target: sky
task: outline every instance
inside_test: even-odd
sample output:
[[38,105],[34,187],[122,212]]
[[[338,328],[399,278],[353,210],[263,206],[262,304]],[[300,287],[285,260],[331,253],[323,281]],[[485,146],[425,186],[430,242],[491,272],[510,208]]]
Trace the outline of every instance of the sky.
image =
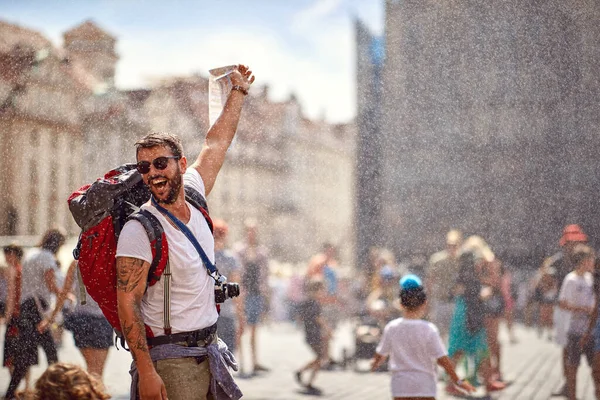
[[56,46],[62,46],[62,33],[89,18],[118,39],[117,50],[120,57],[115,78],[116,86],[123,89],[147,87],[166,76],[183,76],[198,73],[206,76],[210,68],[239,63],[248,64],[257,76],[255,86],[267,84],[272,101],[287,100],[292,93],[298,98],[307,117],[315,119],[323,118],[332,123],[349,122],[356,112],[355,55],[353,22],[358,17],[376,34],[382,34],[384,0],[174,0],[170,1],[144,0],[0,0],[0,19],[36,30],[52,40]]

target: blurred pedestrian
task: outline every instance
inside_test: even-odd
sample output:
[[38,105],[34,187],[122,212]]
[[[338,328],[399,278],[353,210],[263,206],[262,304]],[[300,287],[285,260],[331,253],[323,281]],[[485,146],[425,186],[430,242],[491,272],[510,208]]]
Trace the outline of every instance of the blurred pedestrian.
[[[475,370],[474,375],[475,379],[479,372],[483,378],[486,390],[490,392],[504,389],[506,385],[494,379],[491,367],[485,327],[485,308],[483,300],[484,292],[481,281],[482,270],[481,265],[481,259],[487,257],[487,261],[492,261],[490,253],[482,245],[477,248],[466,248],[459,258],[460,267],[459,276],[455,287],[456,303],[453,317],[451,322],[449,336],[449,355],[456,364],[463,356],[474,360]],[[446,391],[451,394],[458,394],[454,385],[447,385]],[[484,243],[479,237],[471,243]]]
[[339,286],[338,269],[339,265],[337,259],[337,248],[332,244],[327,242],[322,245],[322,250],[324,257],[324,263],[322,270],[323,279],[327,295],[327,300],[325,303],[324,313],[330,327],[334,330],[340,318],[340,313],[338,292]]
[[458,257],[460,248],[462,241],[462,235],[460,231],[456,230],[450,230],[446,236],[446,248],[443,250],[432,255],[429,260],[425,278],[425,286],[430,299],[429,306],[429,313],[431,320],[439,329],[443,338],[447,340],[450,324],[454,310],[455,304],[453,289],[453,285],[458,280],[459,266]]
[[[269,309],[269,301],[270,297],[269,288],[269,270],[267,249],[259,243],[257,222],[253,219],[247,219],[245,222],[245,241],[237,245],[237,254],[242,266],[241,273],[241,289],[244,293],[244,300],[245,320],[250,332],[251,362],[252,366],[251,370],[253,374],[270,371],[271,370],[258,362],[258,353],[257,332],[258,328]],[[240,354],[242,350],[240,347]]]
[[72,294],[73,288],[77,294],[81,290],[76,276],[77,272],[77,262],[73,260],[66,274],[63,288],[58,296],[54,309],[38,326],[38,332],[43,333],[52,325],[61,311],[67,299],[75,303],[73,309],[65,315],[64,322],[65,328],[72,332],[75,344],[82,354],[89,372],[96,375],[102,380],[103,372],[109,349],[113,344],[113,329],[104,316],[99,306],[90,296],[86,296],[86,304],[79,304]]
[[[316,358],[295,372],[295,377],[298,383],[306,388],[307,392],[311,394],[320,394],[321,390],[313,386],[317,373],[328,359],[328,344],[332,333],[323,317],[322,312],[321,300],[326,294],[324,282],[316,278],[307,282],[305,286],[305,292],[307,299],[301,304],[299,315],[304,325],[306,343],[310,346]],[[302,374],[310,371],[310,375],[307,381],[303,380]]]
[[502,381],[501,364],[501,346],[499,340],[499,324],[501,319],[505,314],[506,303],[504,294],[502,292],[502,285],[503,267],[490,250],[490,261],[484,259],[480,261],[482,270],[481,281],[483,285],[482,290],[482,297],[484,308],[485,318],[484,322],[490,356],[490,365],[495,379]]
[[518,341],[515,335],[513,327],[514,323],[514,313],[516,304],[515,297],[513,293],[513,281],[511,270],[503,264],[501,264],[501,286],[500,288],[504,302],[505,309],[504,310],[504,316],[509,336],[510,343],[514,344]]
[[21,295],[19,326],[18,345],[20,356],[15,359],[15,368],[5,396],[8,400],[14,398],[16,388],[27,372],[29,367],[38,363],[38,346],[42,347],[46,355],[48,365],[58,362],[58,357],[55,343],[51,334],[48,330],[41,334],[37,330],[38,324],[42,321],[44,314],[49,310],[50,298],[51,294],[58,295],[60,291],[56,283],[56,272],[59,267],[56,257],[58,251],[65,241],[65,235],[61,229],[49,229],[43,236],[39,247],[31,251],[23,261],[22,270]]
[[[21,350],[19,344],[21,343],[19,339],[20,333],[19,326],[23,325],[19,321],[21,315],[20,311],[22,280],[22,266],[21,262],[24,254],[23,248],[15,244],[11,244],[3,248],[5,259],[8,265],[7,277],[8,279],[7,298],[6,323],[3,358],[3,366],[8,367],[11,377],[14,373],[16,360],[20,357],[29,357],[30,354]],[[25,388],[27,391],[30,387],[30,371],[28,367],[25,376]],[[25,364],[31,364],[26,360],[18,362]],[[32,365],[38,362],[35,360],[31,360]],[[19,385],[20,381],[15,384]]]
[[554,268],[550,266],[549,267],[548,258],[540,270],[541,275],[537,281],[537,284],[534,291],[533,299],[537,304],[539,310],[538,325],[538,334],[540,338],[546,333],[548,340],[552,340],[553,324],[553,311],[558,299],[559,284],[556,278],[556,272]]
[[576,378],[582,355],[586,356],[588,365],[593,366],[594,350],[594,340],[582,340],[588,330],[594,305],[593,280],[592,274],[594,266],[595,256],[594,252],[588,245],[579,244],[574,247],[571,256],[575,269],[564,278],[559,294],[559,307],[571,315],[567,334],[567,343],[564,349],[567,356],[566,375],[567,399],[576,400]]
[[93,375],[76,365],[63,363],[58,363],[50,365],[37,381],[35,385],[35,391],[31,400],[69,400],[73,399],[98,400],[110,399],[112,397],[105,390],[101,382]]
[[379,270],[380,279],[378,281],[379,287],[375,288],[369,295],[367,299],[367,310],[370,315],[374,317],[382,328],[390,321],[397,318],[401,315],[400,305],[398,299],[398,284],[399,274],[390,266],[386,266]]
[[[575,269],[575,263],[573,259],[574,251],[578,244],[587,244],[588,238],[579,225],[575,224],[571,224],[564,227],[559,243],[561,250],[551,256],[547,266],[554,268],[558,285],[562,285],[566,276]],[[568,363],[568,356],[565,350],[567,345],[568,337],[568,332],[571,314],[557,305],[554,309],[553,317],[554,333],[555,331],[554,339],[557,344],[563,348],[563,372],[565,379],[565,384],[555,395],[567,396],[567,384],[566,386]],[[542,275],[538,273],[538,279]]]
[[[221,304],[217,328],[218,335],[227,345],[230,351],[234,354],[239,345],[242,333],[244,332],[245,320],[243,304],[244,296],[244,290],[242,290],[240,296],[232,299]],[[213,221],[213,234],[215,242],[215,264],[219,267],[219,272],[226,276],[229,282],[239,282],[241,266],[240,262],[233,252],[227,248],[227,242],[229,230],[228,224],[224,220],[215,218]]]
[[423,320],[426,310],[427,295],[420,279],[414,275],[407,275],[401,280],[400,301],[405,315],[388,323],[385,328],[371,367],[371,371],[376,371],[389,355],[390,369],[392,373],[391,384],[392,397],[396,400],[403,399],[434,399],[437,393],[436,376],[436,364],[444,368],[454,385],[467,392],[471,392],[475,390],[471,384],[459,378],[443,344],[439,331],[434,324]]
[[[329,328],[334,333],[340,318],[341,311],[340,306],[340,301],[338,297],[338,284],[337,269],[338,263],[336,259],[337,249],[330,243],[324,243],[322,246],[322,251],[313,256],[309,263],[306,279],[310,281],[315,279],[322,280],[325,286],[325,295],[320,298],[324,318]],[[339,364],[330,353],[328,359],[328,364],[324,367],[330,370]],[[329,338],[333,341],[333,333]],[[330,351],[332,346],[327,346]]]
[[389,249],[381,248],[372,248],[371,250],[370,256],[373,257],[373,272],[371,278],[369,287],[364,289],[368,290],[365,294],[365,301],[367,296],[375,290],[381,287],[381,273],[382,269],[390,269],[398,270],[397,265],[394,254]]

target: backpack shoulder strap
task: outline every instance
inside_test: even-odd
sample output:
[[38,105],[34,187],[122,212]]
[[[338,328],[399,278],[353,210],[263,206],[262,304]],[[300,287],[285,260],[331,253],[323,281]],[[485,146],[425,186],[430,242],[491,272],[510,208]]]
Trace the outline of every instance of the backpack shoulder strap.
[[141,223],[147,234],[151,244],[153,255],[153,259],[149,269],[148,278],[149,285],[152,285],[159,280],[168,259],[168,248],[163,228],[157,217],[147,210],[140,210],[130,215],[128,219],[132,219]]
[[[168,246],[164,229],[157,217],[147,210],[140,210],[130,215],[129,219],[134,219],[141,223],[145,230],[149,238],[153,255],[153,259],[148,272],[148,286],[152,286],[158,282],[163,275],[164,277],[163,328],[166,335],[171,334],[170,317],[170,284],[171,274],[168,253]],[[152,337],[152,331],[146,325],[146,337]]]
[[188,186],[184,186],[186,200],[202,213],[207,222],[212,233],[213,231],[213,224],[211,219],[209,215],[208,206],[206,200],[202,194],[198,191],[192,187]]

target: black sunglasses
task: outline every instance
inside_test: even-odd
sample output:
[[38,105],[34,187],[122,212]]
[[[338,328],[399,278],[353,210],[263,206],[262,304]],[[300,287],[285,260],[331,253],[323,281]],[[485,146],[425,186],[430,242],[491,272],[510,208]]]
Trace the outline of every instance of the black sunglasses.
[[182,157],[176,156],[162,156],[156,158],[150,162],[148,161],[138,161],[136,164],[136,168],[139,173],[143,174],[147,174],[150,170],[151,163],[156,169],[160,170],[164,170],[167,166],[170,159],[174,159],[178,160]]

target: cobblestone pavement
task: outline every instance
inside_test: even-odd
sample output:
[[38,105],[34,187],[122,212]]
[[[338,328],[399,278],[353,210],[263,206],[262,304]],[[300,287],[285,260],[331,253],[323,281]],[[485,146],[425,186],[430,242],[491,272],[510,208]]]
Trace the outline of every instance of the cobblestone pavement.
[[[260,363],[272,368],[270,372],[251,377],[236,372],[236,378],[247,400],[309,400],[315,397],[304,393],[294,379],[293,371],[310,360],[311,354],[308,347],[304,344],[302,331],[287,323],[272,323],[259,330]],[[516,331],[519,338],[518,344],[509,344],[504,330],[501,335],[503,346],[503,370],[505,379],[511,383],[507,389],[490,397],[486,397],[481,389],[471,398],[489,398],[505,400],[549,399],[551,393],[557,390],[562,383],[560,361],[560,349],[554,344],[538,338],[534,332],[518,327]],[[385,373],[367,373],[350,367],[346,370],[322,371],[314,384],[324,391],[319,398],[330,399],[390,399],[389,388],[389,375]],[[109,354],[104,379],[113,398],[119,400],[128,398],[130,380],[128,373],[131,357],[126,351],[112,348]],[[353,338],[351,332],[351,323],[347,322],[339,327],[335,334],[334,354],[340,357],[344,348],[352,355]],[[83,364],[83,359],[74,347],[71,335],[67,331],[64,335],[63,345],[59,351],[59,360]],[[580,369],[578,399],[594,399],[589,368],[583,363]],[[4,391],[8,384],[9,376],[6,369],[0,369],[0,390]],[[452,399],[443,391],[443,383],[439,382],[438,399]],[[41,365],[33,370],[34,380],[42,373],[46,364],[43,360]],[[359,369],[366,370],[368,366],[366,360],[358,364]],[[246,355],[243,359],[247,372],[249,359]]]

